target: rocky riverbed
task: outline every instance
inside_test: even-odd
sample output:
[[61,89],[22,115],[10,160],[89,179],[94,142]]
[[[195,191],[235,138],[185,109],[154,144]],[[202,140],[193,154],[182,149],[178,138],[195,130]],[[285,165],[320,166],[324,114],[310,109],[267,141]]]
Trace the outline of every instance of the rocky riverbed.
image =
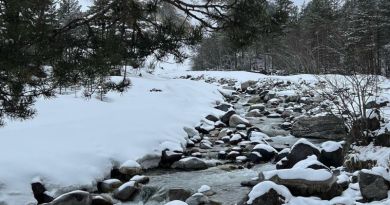
[[[165,204],[172,200],[176,204],[198,205],[203,204],[224,204],[228,205],[241,204],[281,204],[299,200],[295,197],[317,197],[318,203],[326,201],[330,204],[353,204],[356,199],[363,201],[383,200],[389,186],[383,170],[379,168],[365,171],[354,172],[343,167],[344,161],[347,132],[342,120],[336,116],[327,114],[332,107],[331,103],[322,98],[305,82],[295,83],[288,81],[247,81],[238,86],[235,80],[194,78],[190,76],[183,76],[192,80],[204,80],[221,86],[220,92],[225,98],[226,102],[217,102],[215,108],[224,112],[220,116],[208,115],[195,127],[183,127],[188,136],[187,144],[182,147],[167,144],[162,154],[148,155],[136,161],[129,161],[114,167],[107,179],[97,183],[95,190],[81,190],[70,192],[55,198],[46,192],[44,185],[38,181],[32,185],[34,195],[38,202],[53,205],[69,205],[152,204]],[[354,199],[338,197],[348,192],[359,192],[359,186],[361,192]],[[378,189],[386,191],[374,191]]]

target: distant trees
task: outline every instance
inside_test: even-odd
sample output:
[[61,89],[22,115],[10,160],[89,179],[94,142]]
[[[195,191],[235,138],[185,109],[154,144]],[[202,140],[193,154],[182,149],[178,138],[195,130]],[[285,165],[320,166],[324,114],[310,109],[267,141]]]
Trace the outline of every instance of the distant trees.
[[[354,72],[390,75],[389,71],[390,23],[390,2],[386,0],[349,0],[345,1],[335,0],[313,0],[300,9],[289,6],[286,10],[288,19],[281,27],[281,32],[265,35],[259,35],[248,45],[240,49],[247,55],[252,56],[243,67],[235,67],[228,64],[219,64],[215,66],[205,67],[203,69],[211,69],[223,67],[227,69],[253,69],[248,61],[256,59],[262,64],[261,69],[277,69],[289,72],[314,73],[345,73]],[[226,33],[221,33],[225,38],[218,37],[225,40],[222,44],[228,45],[233,42]],[[195,56],[194,63],[194,69],[202,69],[199,59]],[[228,58],[238,53],[228,50],[228,54],[220,58]],[[200,52],[207,49],[198,48],[198,56],[203,56]],[[205,58],[202,63],[207,62],[211,58]],[[240,33],[237,29],[236,36]],[[210,39],[215,38],[211,34]],[[219,53],[226,53],[224,50]]]

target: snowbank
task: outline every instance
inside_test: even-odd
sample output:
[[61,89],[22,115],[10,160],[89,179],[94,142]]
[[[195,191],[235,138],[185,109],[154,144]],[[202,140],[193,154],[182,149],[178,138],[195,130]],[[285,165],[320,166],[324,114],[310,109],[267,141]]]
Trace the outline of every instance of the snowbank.
[[[113,164],[118,165],[128,160],[134,160],[148,153],[160,153],[161,149],[168,147],[180,148],[180,143],[185,143],[185,135],[184,126],[195,126],[201,118],[211,113],[218,114],[217,110],[213,109],[213,103],[221,98],[216,86],[200,82],[185,80],[171,80],[147,76],[143,78],[131,78],[134,86],[122,95],[115,93],[108,93],[108,102],[104,102],[94,99],[86,100],[80,97],[75,98],[74,94],[59,96],[55,99],[49,100],[39,99],[36,104],[38,114],[34,119],[21,122],[17,121],[9,121],[6,126],[0,129],[1,142],[0,147],[0,202],[5,201],[11,205],[16,204],[21,205],[34,201],[31,190],[30,183],[35,178],[40,178],[51,193],[60,194],[64,191],[95,186],[96,180],[101,179],[108,174]],[[149,92],[154,88],[161,89],[163,92]],[[67,190],[56,190],[60,187],[67,187]]]

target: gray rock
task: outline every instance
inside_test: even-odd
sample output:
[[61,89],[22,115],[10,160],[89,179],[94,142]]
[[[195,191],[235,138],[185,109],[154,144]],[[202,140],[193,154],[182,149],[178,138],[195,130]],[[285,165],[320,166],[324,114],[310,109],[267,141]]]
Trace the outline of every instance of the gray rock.
[[77,191],[74,191],[61,195],[55,199],[51,202],[46,205],[92,205],[92,198],[91,194],[85,191],[75,190]]
[[257,82],[258,81],[249,80],[247,81],[242,83],[241,86],[241,90],[244,91],[245,91],[250,87],[256,84]]
[[206,162],[198,158],[194,157],[187,157],[189,158],[184,158],[176,162],[172,165],[172,168],[186,170],[200,170],[207,169],[208,167]]
[[263,102],[263,98],[260,96],[255,96],[253,97],[247,101],[249,102],[247,103],[254,104]]
[[105,180],[99,183],[98,184],[98,190],[101,192],[106,193],[111,192],[113,191],[119,187],[123,184],[120,180],[116,179],[107,179],[109,180]]
[[129,201],[139,189],[138,185],[137,183],[133,181],[130,181],[125,183],[115,190],[113,194],[114,198],[115,198],[122,201]]
[[161,156],[157,154],[148,154],[137,160],[137,162],[141,165],[142,169],[149,169],[156,168],[158,167],[161,160]]
[[297,119],[294,123],[291,130],[292,135],[297,137],[312,138],[317,138],[333,140],[337,140],[344,139],[347,135],[345,126],[343,120],[339,118],[334,115],[325,115],[327,116],[309,117],[302,117]]
[[291,168],[298,162],[305,159],[309,156],[314,155],[318,157],[320,156],[320,150],[305,139],[301,139],[294,144],[291,150],[286,157],[287,159],[282,161],[282,163],[277,163],[276,168],[278,169],[282,169]]
[[232,115],[233,115],[237,113],[233,110],[231,110],[227,112],[221,117],[221,121],[226,124],[229,124],[229,121]]
[[381,176],[373,174],[360,171],[359,174],[359,184],[360,190],[364,200],[369,201],[367,202],[375,201],[379,201],[384,199],[387,198],[388,194],[389,186],[389,182],[387,181]]
[[236,114],[234,114],[230,117],[229,122],[229,126],[235,127],[240,124],[243,124],[247,126],[251,126],[250,125],[249,121],[242,117]]
[[180,188],[170,188],[167,192],[167,197],[169,201],[177,200],[184,201],[189,198],[192,195],[192,191],[188,189]]
[[191,138],[200,134],[199,133],[195,128],[187,127],[182,128],[184,129],[184,130],[187,134],[189,138]]
[[390,147],[390,133],[388,132],[380,134],[379,135],[375,137],[375,141],[374,142],[375,146]]
[[137,175],[142,173],[142,169],[141,165],[137,162],[132,160],[131,160],[124,162],[119,168],[119,172],[125,175],[127,175],[132,176]]
[[210,201],[209,201],[208,197],[200,193],[197,193],[188,198],[185,202],[189,205],[204,205],[209,204]]
[[102,195],[93,195],[92,197],[92,201],[91,205],[113,205],[113,201],[110,197]]

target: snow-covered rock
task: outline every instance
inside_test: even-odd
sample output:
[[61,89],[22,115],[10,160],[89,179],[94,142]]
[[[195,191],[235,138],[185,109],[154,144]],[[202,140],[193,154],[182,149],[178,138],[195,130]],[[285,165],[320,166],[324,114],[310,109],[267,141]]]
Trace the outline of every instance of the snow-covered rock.
[[273,183],[275,182],[269,181],[263,181],[258,184],[252,188],[252,189],[248,195],[249,199],[248,198],[247,204],[258,205],[280,205],[288,202],[292,197],[292,195],[288,189],[284,186]]
[[240,124],[244,124],[248,126],[250,125],[249,121],[242,117],[236,114],[234,114],[230,117],[229,121],[229,125],[233,127],[235,127]]
[[139,188],[138,187],[137,183],[134,181],[130,181],[125,183],[116,189],[113,194],[114,198],[118,199],[122,201],[126,201],[130,200]]
[[176,200],[172,201],[171,201],[165,204],[166,205],[188,205],[188,204],[182,201]]
[[137,162],[133,160],[129,160],[125,162],[124,162],[119,168],[120,173],[127,175],[133,176],[142,173],[142,169],[140,164]]
[[198,158],[194,157],[186,157],[188,158],[184,158],[174,163],[173,162],[172,168],[187,170],[198,170],[207,169],[208,167],[206,162]]

